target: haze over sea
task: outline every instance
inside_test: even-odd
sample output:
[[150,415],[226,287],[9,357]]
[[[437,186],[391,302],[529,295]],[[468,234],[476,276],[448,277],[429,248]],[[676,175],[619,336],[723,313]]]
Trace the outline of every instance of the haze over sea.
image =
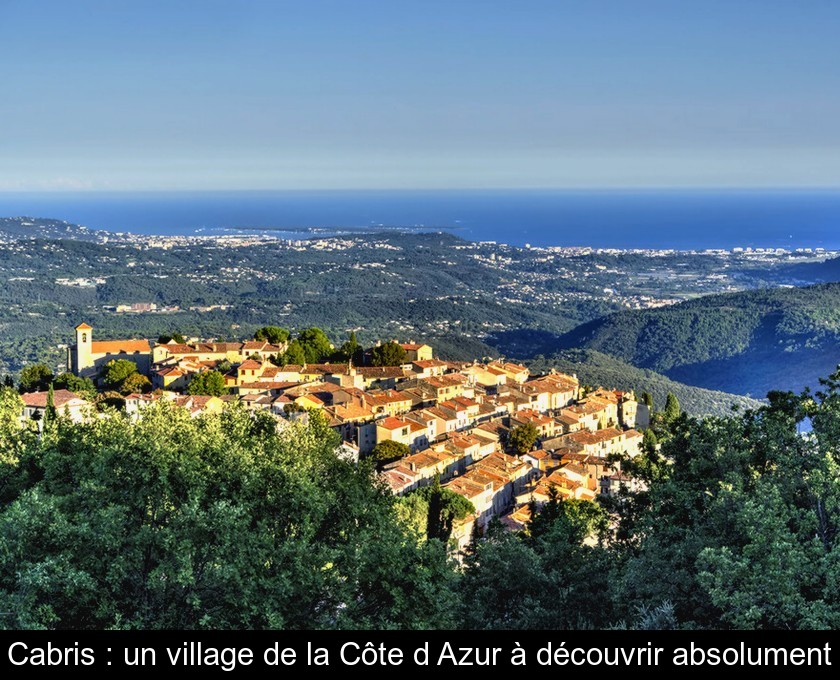
[[293,231],[312,228],[329,231],[403,227],[450,231],[464,239],[536,246],[573,246],[693,249],[749,247],[815,248],[840,249],[840,190],[610,190],[560,191],[555,190],[475,191],[441,191],[137,192],[106,192],[0,193],[0,216],[27,216],[56,218],[107,231],[168,235],[237,233],[240,229],[272,229],[284,237],[305,238],[311,234]]

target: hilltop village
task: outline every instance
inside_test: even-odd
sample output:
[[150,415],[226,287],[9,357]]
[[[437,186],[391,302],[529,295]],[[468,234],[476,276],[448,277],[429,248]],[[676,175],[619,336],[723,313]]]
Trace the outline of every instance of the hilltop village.
[[[248,409],[262,409],[274,415],[280,427],[318,411],[342,438],[337,454],[354,461],[371,457],[378,463],[380,478],[394,494],[404,494],[437,481],[445,488],[470,500],[476,513],[455,525],[452,537],[464,548],[477,525],[483,529],[495,516],[512,530],[524,528],[534,508],[554,497],[591,500],[635,483],[621,472],[621,458],[638,455],[650,414],[631,392],[581,386],[576,376],[553,372],[533,376],[527,367],[501,360],[460,362],[438,360],[429,344],[393,341],[357,351],[345,362],[287,364],[291,343],[260,340],[221,342],[176,338],[156,343],[141,339],[96,341],[93,327],[83,323],[75,328],[76,342],[68,348],[68,372],[104,391],[110,371],[129,369],[123,383],[139,390],[123,394],[125,412],[134,417],[155,401],[165,400],[189,410],[193,416],[222,410],[228,402],[240,402]],[[42,421],[48,407],[78,421],[91,416],[90,397],[63,388],[23,393],[24,417]]]

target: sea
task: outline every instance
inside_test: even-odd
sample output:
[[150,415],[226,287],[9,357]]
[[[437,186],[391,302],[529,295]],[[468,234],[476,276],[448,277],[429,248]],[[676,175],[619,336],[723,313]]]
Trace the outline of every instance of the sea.
[[572,190],[291,191],[0,193],[0,216],[50,217],[108,231],[162,235],[213,235],[263,232],[285,238],[305,239],[314,236],[385,230],[445,231],[468,240],[504,243],[514,245],[697,250],[744,248],[811,248],[840,249],[840,190]]

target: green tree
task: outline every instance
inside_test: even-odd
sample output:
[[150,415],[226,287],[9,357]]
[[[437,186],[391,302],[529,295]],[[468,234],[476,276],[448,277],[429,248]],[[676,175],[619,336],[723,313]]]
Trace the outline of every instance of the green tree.
[[56,389],[63,389],[68,390],[86,399],[91,400],[95,398],[97,393],[94,385],[91,379],[78,376],[70,372],[65,372],[60,374],[54,379],[53,384]]
[[645,391],[641,395],[640,402],[649,408],[652,413],[654,406],[653,398],[650,392]]
[[54,422],[57,416],[57,412],[55,402],[55,396],[53,383],[48,386],[48,391],[44,416],[45,425]]
[[147,393],[151,391],[152,387],[151,381],[144,375],[135,372],[123,380],[119,388],[119,392],[123,395],[138,394]]
[[17,478],[0,510],[0,554],[10,557],[0,561],[0,611],[9,612],[3,623],[8,628],[133,629],[188,629],[453,628],[458,620],[453,581],[458,577],[444,551],[420,541],[397,520],[396,499],[376,483],[369,466],[348,464],[333,454],[338,440],[321,417],[294,423],[279,433],[272,415],[235,408],[194,418],[186,410],[161,402],[149,406],[133,421],[113,412],[79,425],[59,420],[51,437],[30,440],[37,450],[29,463],[38,474],[24,474],[22,461],[9,468]]
[[644,431],[642,445],[645,452],[652,454],[656,449],[658,442],[655,432],[650,428],[649,428]]
[[[477,543],[475,554],[465,561],[464,576],[458,585],[462,610],[461,625],[468,629],[579,629],[604,628],[616,615],[610,598],[603,595],[610,592],[613,555],[604,544],[588,540],[609,529],[609,518],[597,504],[586,501],[562,501],[556,498],[536,514],[528,532],[514,533],[489,527],[483,539]],[[583,595],[598,605],[581,610],[573,605]]]
[[105,386],[113,390],[119,391],[124,381],[129,377],[137,373],[137,367],[134,362],[124,359],[115,359],[108,362],[105,367],[102,377]]
[[338,361],[348,361],[352,360],[357,363],[362,363],[359,361],[362,349],[359,343],[358,343],[355,331],[351,331],[349,334],[348,340],[344,342],[340,348],[336,353],[334,358]]
[[539,436],[537,428],[532,423],[526,423],[513,428],[510,432],[508,442],[510,447],[516,454],[521,455],[531,451]]
[[390,341],[373,348],[371,351],[371,362],[373,366],[397,366],[406,362],[406,351],[400,344]]
[[22,392],[44,391],[53,380],[53,372],[48,366],[42,363],[26,365],[21,371],[20,376],[20,388]]
[[275,326],[266,326],[257,330],[254,335],[254,340],[258,341],[262,341],[277,345],[287,342],[290,336],[290,334],[288,330],[284,328]]
[[19,464],[21,456],[26,456],[29,448],[24,437],[25,431],[25,425],[21,420],[24,404],[16,390],[3,386],[0,390],[0,507],[9,500],[9,493],[17,481]]
[[440,476],[436,475],[431,486],[423,487],[415,492],[427,502],[428,506],[426,528],[426,535],[428,539],[436,539],[446,545],[451,536],[455,520],[463,520],[469,515],[475,513],[475,507],[468,499],[441,486],[440,481]]
[[294,340],[289,343],[285,352],[280,356],[279,365],[303,365],[307,363],[305,350],[304,349],[298,340]]
[[219,372],[214,370],[199,373],[193,376],[187,387],[187,394],[194,395],[221,396],[229,392],[223,375]]
[[305,363],[309,364],[321,362],[331,354],[333,349],[331,344],[328,338],[322,329],[316,327],[313,327],[302,330],[298,335],[297,340],[304,353],[305,359]]
[[672,423],[680,416],[681,410],[679,402],[677,398],[673,393],[669,392],[666,397],[665,407],[663,412],[666,423]]
[[376,444],[371,455],[371,459],[381,466],[385,464],[402,458],[410,454],[410,448],[405,444],[391,440],[386,440]]

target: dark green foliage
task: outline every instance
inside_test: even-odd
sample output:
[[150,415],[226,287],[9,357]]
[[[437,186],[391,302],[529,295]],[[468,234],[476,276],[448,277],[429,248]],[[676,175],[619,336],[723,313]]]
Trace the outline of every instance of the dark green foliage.
[[[272,417],[235,408],[221,415],[192,418],[188,412],[161,404],[149,407],[137,424],[114,413],[84,425],[72,425],[59,418],[47,437],[37,440],[0,411],[0,429],[10,423],[0,445],[5,453],[0,468],[0,491],[5,490],[0,518],[0,611],[7,612],[2,625],[11,628],[393,628],[452,627],[457,607],[449,584],[456,575],[439,545],[420,543],[401,529],[394,512],[395,499],[372,482],[370,469],[343,462],[332,453],[337,439],[317,417],[307,426],[296,424],[278,437]],[[26,460],[10,454],[26,450]]]
[[312,327],[303,330],[298,334],[297,341],[303,350],[305,359],[308,364],[321,362],[330,356],[333,350],[332,345],[322,329],[316,327]]
[[70,372],[65,372],[60,374],[54,379],[53,384],[56,389],[66,389],[84,398],[91,400],[96,397],[96,389],[92,381],[88,378],[79,377]]
[[406,352],[404,348],[396,342],[390,341],[375,347],[371,350],[371,364],[374,366],[397,366],[406,362]]
[[53,372],[49,367],[41,363],[36,363],[24,367],[21,372],[20,377],[20,388],[22,392],[44,391],[49,386],[53,378]]
[[832,371],[837,362],[836,348],[840,338],[840,284],[834,283],[800,288],[783,288],[707,296],[663,308],[620,312],[583,325],[562,337],[558,344],[562,348],[582,347],[610,354],[636,366],[660,372],[675,380],[706,388],[762,396],[772,389],[801,389],[807,385],[815,387],[819,377]]
[[[773,393],[765,407],[723,418],[692,419],[683,414],[657,424],[660,449],[647,434],[641,456],[622,462],[622,470],[648,486],[597,502],[549,499],[522,534],[508,533],[496,521],[474,536],[461,573],[447,562],[443,548],[455,523],[476,511],[468,501],[435,483],[396,500],[374,480],[371,466],[346,464],[333,454],[336,438],[316,413],[278,436],[272,416],[237,408],[198,418],[162,402],[146,409],[138,422],[108,412],[86,424],[72,424],[59,414],[48,417],[43,436],[20,418],[21,398],[13,391],[0,388],[0,611],[14,613],[3,624],[13,628],[349,627],[586,628],[836,629],[840,624],[840,456],[840,371],[815,394]],[[807,437],[798,432],[806,417],[813,429]]]
[[290,334],[287,329],[275,326],[264,326],[256,331],[254,334],[254,340],[267,342],[271,344],[279,345],[288,341]]
[[362,348],[357,339],[355,331],[351,331],[348,337],[348,340],[344,342],[340,348],[333,356],[333,360],[342,362],[352,360],[357,364],[361,364],[362,354]]
[[194,395],[221,396],[229,393],[223,374],[215,370],[210,370],[199,373],[193,376],[188,385],[186,390],[187,394]]
[[539,436],[537,428],[532,423],[526,423],[513,428],[510,432],[508,440],[509,447],[518,455],[521,455],[531,451]]
[[643,448],[648,454],[652,454],[655,450],[658,443],[657,437],[653,429],[649,428],[644,431],[643,438]]
[[[528,534],[515,534],[491,529],[479,543],[468,563],[461,585],[463,626],[472,629],[564,629],[604,627],[617,614],[611,601],[604,596],[610,585],[610,552],[601,545],[583,545],[583,538],[605,533],[608,518],[597,505],[584,501],[555,501],[547,503],[542,519],[538,515]],[[594,606],[579,607],[580,597]]]
[[49,386],[45,411],[44,416],[45,424],[54,422],[57,415],[55,401],[54,387],[52,383]]
[[677,398],[673,393],[669,392],[666,396],[665,407],[663,412],[663,416],[666,422],[671,423],[675,421],[681,415],[681,410],[679,402]]
[[119,387],[119,392],[123,395],[149,393],[152,389],[152,384],[148,377],[135,372],[124,379]]
[[394,461],[404,457],[410,454],[410,448],[405,444],[391,440],[386,440],[376,444],[371,454],[371,459],[379,465]]
[[123,359],[116,359],[108,362],[105,367],[102,376],[102,382],[108,388],[115,390],[120,391],[124,382],[128,378],[137,373],[137,367],[135,363],[131,361]]
[[278,365],[302,365],[306,363],[306,353],[303,347],[298,340],[292,340],[289,344],[286,350],[277,360]]
[[476,511],[473,505],[468,499],[441,486],[439,475],[435,475],[432,485],[423,487],[414,493],[427,504],[426,535],[428,539],[436,539],[444,544],[448,542],[452,533],[454,522],[465,518]]
[[[445,542],[449,537],[445,525],[449,525],[449,532],[456,521],[463,520],[476,512],[473,503],[463,496],[453,492],[438,483],[421,487],[400,497],[397,502],[397,509],[402,521],[421,538],[429,538],[428,530],[430,521],[436,538]],[[473,535],[479,535],[478,522],[473,524]]]

